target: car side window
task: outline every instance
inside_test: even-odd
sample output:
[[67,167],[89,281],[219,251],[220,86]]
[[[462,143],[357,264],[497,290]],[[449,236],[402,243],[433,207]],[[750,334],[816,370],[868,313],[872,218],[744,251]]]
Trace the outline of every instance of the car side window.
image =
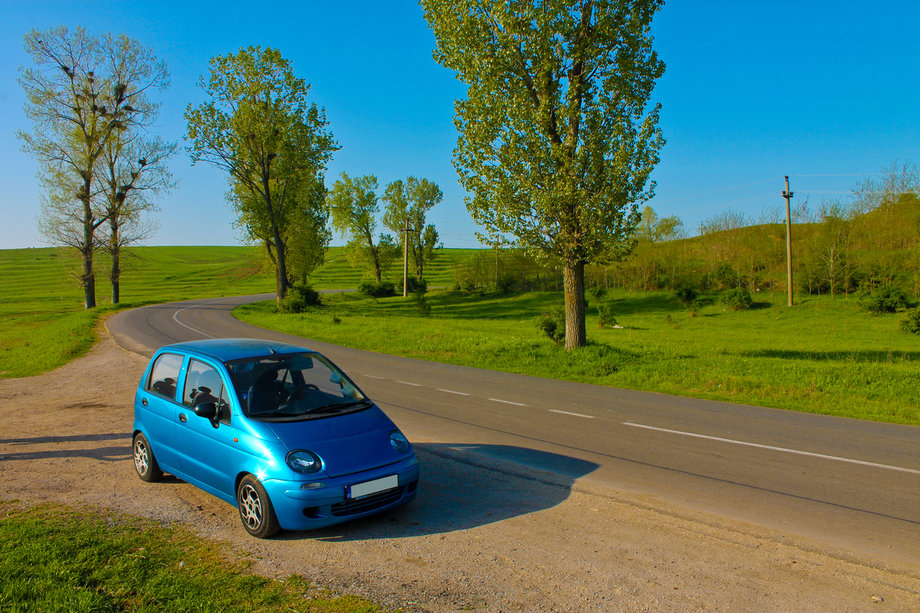
[[183,360],[181,355],[169,353],[164,353],[158,357],[152,368],[150,377],[148,383],[147,390],[168,398],[174,401],[176,392],[179,375]]
[[183,404],[190,407],[196,406],[205,402],[212,402],[216,404],[219,410],[219,422],[230,424],[231,411],[222,377],[215,367],[195,359],[191,359],[187,370],[185,386],[183,394]]

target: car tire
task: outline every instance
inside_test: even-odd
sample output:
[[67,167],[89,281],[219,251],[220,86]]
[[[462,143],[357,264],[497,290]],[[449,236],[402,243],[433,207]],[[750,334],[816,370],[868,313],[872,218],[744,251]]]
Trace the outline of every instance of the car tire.
[[241,480],[237,488],[236,497],[241,520],[244,527],[249,534],[258,538],[269,538],[281,529],[269,497],[261,483],[252,474],[247,474]]
[[156,460],[149,442],[143,433],[138,433],[134,436],[132,445],[134,464],[137,473],[141,480],[148,482],[154,482],[159,480],[163,476],[163,472],[160,468]]

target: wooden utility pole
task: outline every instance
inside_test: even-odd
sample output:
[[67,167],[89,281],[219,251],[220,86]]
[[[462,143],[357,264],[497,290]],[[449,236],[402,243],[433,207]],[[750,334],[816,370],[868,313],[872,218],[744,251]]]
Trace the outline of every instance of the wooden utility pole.
[[793,289],[792,266],[791,231],[791,200],[794,193],[790,191],[789,184],[789,177],[785,175],[785,191],[783,191],[782,196],[786,201],[786,236],[787,258],[787,276],[788,306],[793,306]]
[[404,239],[404,265],[403,288],[403,297],[407,297],[408,273],[408,247],[409,225],[409,220],[407,216],[405,220]]

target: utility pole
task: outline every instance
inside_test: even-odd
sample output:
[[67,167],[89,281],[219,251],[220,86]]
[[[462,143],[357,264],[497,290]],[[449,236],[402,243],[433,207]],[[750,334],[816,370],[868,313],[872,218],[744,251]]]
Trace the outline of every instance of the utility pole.
[[409,225],[408,215],[405,220],[404,239],[404,260],[403,293],[403,297],[407,297],[408,273],[408,247]]
[[786,235],[787,257],[787,274],[788,306],[793,306],[793,290],[792,267],[791,230],[791,200],[794,193],[790,191],[789,182],[789,177],[785,175],[785,191],[783,191],[782,196],[786,201]]

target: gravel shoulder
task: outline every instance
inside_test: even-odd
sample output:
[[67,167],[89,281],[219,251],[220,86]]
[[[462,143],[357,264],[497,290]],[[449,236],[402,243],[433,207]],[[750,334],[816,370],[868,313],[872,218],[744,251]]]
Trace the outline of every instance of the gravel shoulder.
[[105,332],[92,352],[50,373],[36,377],[0,380],[0,493],[1,499],[99,506],[168,523],[183,523],[202,536],[230,543],[233,555],[250,556],[257,572],[280,578],[296,573],[337,592],[363,595],[391,607],[422,611],[708,611],[712,610],[813,611],[920,611],[920,563],[897,568],[749,525],[664,504],[657,499],[565,482],[434,439],[415,441],[424,476],[417,500],[399,511],[315,532],[285,533],[271,541],[255,541],[242,530],[235,508],[171,476],[154,485],[141,482],[134,473],[130,447],[133,393],[148,359],[119,347]]

